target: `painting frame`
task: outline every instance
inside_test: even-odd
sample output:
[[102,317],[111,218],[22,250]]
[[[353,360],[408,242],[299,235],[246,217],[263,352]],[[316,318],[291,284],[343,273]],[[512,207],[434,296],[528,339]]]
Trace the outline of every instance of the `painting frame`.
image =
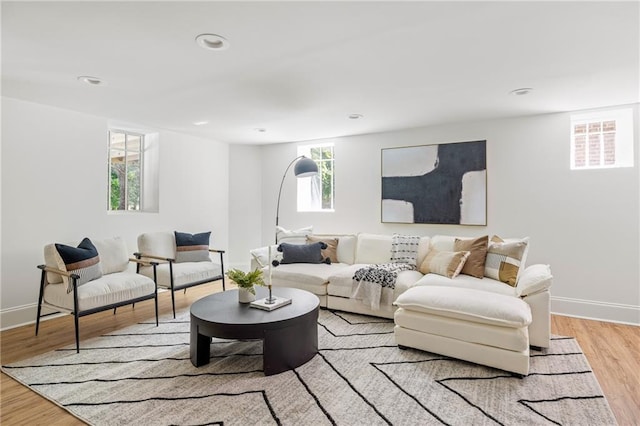
[[471,141],[385,148],[381,149],[381,223],[387,223],[487,226],[487,179],[486,140]]

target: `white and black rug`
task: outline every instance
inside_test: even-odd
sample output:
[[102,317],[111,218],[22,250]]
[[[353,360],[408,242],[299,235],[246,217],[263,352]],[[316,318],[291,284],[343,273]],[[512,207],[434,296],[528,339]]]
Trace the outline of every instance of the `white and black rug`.
[[211,346],[211,364],[198,368],[192,367],[189,356],[189,312],[183,310],[175,320],[166,315],[158,328],[154,323],[138,324],[108,335],[82,342],[80,355],[71,347],[2,367],[4,372],[88,423],[98,425],[268,425],[272,424],[295,425],[518,425],[526,424],[599,425],[616,424],[615,419],[583,353],[573,338],[555,336],[550,349],[531,353],[531,374],[522,379],[502,371],[416,350],[399,350],[393,341],[393,321],[351,314],[321,310],[319,321],[319,354],[298,369],[269,377],[262,375],[261,341],[226,341],[215,339]]

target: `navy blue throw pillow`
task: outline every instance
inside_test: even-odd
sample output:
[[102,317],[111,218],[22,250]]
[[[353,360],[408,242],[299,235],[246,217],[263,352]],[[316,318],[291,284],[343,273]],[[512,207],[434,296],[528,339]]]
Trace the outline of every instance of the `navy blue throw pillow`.
[[[102,277],[102,270],[97,249],[88,238],[84,238],[77,247],[70,246],[56,243],[55,246],[58,253],[64,264],[65,270],[70,273],[76,274],[80,277],[77,281],[78,286],[98,278]],[[73,291],[72,281],[68,279],[68,285],[67,292]]]
[[210,261],[209,252],[209,242],[211,232],[207,232],[195,234],[186,233],[175,231],[176,251],[176,262],[187,262]]
[[311,263],[316,264],[323,263],[327,263],[325,259],[322,256],[321,250],[328,246],[323,242],[317,242],[312,244],[305,244],[296,245],[298,244],[281,243],[278,247],[278,251],[283,252],[283,258],[279,263],[283,264],[302,263]]

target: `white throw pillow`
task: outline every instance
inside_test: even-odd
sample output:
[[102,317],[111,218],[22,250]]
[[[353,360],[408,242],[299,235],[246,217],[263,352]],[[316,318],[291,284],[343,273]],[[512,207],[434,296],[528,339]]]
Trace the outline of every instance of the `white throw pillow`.
[[306,244],[306,236],[313,234],[313,226],[309,226],[294,230],[289,230],[279,226],[276,226],[276,237],[278,244],[282,243],[297,244]]

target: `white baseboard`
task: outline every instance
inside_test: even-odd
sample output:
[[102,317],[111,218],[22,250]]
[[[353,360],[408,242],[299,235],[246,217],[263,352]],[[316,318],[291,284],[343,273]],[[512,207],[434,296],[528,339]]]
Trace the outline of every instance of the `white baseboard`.
[[[35,324],[37,313],[37,304],[32,304],[9,308],[0,311],[0,330],[5,330],[29,324]],[[67,313],[56,314],[51,308],[43,307],[42,311],[42,315],[46,315],[41,318],[41,321],[58,317],[62,315],[67,315]]]
[[595,301],[555,296],[551,296],[551,311],[555,314],[574,317],[610,322],[633,325],[640,325],[640,306]]

